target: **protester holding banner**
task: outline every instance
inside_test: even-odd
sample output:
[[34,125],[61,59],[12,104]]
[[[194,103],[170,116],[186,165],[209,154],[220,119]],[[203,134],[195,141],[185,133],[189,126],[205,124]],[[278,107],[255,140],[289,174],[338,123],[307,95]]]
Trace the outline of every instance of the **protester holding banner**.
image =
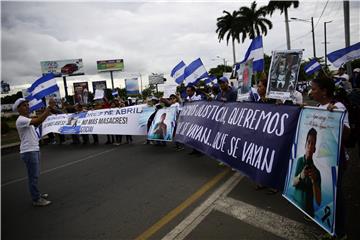
[[[327,109],[331,111],[335,109],[340,109],[346,111],[346,107],[340,102],[336,102],[332,99],[334,99],[335,84],[329,77],[319,74],[318,77],[312,80],[311,91],[312,98],[319,103],[318,107],[323,109]],[[339,237],[346,236],[345,225],[345,213],[342,184],[342,178],[344,173],[346,161],[345,156],[345,151],[343,143],[341,145],[340,157],[337,182],[336,211],[336,217],[335,234]],[[343,132],[342,138],[342,142],[346,141],[350,134],[349,121],[347,111],[345,114]]]
[[256,99],[253,99],[257,102],[264,103],[276,103],[276,101],[275,99],[271,99],[266,97],[267,85],[267,79],[265,74],[259,81],[257,87],[257,94],[260,96]]
[[[63,111],[59,109],[55,100],[53,97],[51,97],[48,102],[48,107],[49,105],[52,110],[51,111],[52,114],[61,114],[65,113]],[[56,144],[55,135],[55,133],[49,133],[48,136],[51,144]],[[61,134],[59,134],[59,142],[61,145],[64,141],[65,143],[65,136]]]
[[189,84],[186,88],[186,95],[187,93],[186,101],[189,102],[197,101],[202,100],[200,95],[196,95],[196,88],[192,85]]
[[41,194],[38,188],[38,180],[40,173],[40,150],[39,145],[40,133],[36,131],[35,126],[39,126],[51,113],[51,107],[46,108],[46,109],[41,115],[36,118],[29,118],[29,105],[27,100],[23,98],[18,98],[13,106],[13,111],[18,111],[20,115],[19,116],[16,121],[16,127],[21,141],[20,146],[20,157],[24,162],[27,168],[28,178],[28,183],[31,196],[33,202],[33,206],[46,206],[52,202],[47,200],[48,194]]
[[220,93],[216,96],[216,100],[218,101],[227,102],[235,102],[237,99],[237,94],[236,90],[229,86],[229,81],[227,77],[221,77],[218,81],[218,83],[220,87]]

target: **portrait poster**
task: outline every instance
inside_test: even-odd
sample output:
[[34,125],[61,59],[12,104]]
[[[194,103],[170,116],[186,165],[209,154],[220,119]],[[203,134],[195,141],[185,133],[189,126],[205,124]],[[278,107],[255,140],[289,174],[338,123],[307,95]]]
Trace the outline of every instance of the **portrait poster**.
[[165,141],[172,141],[177,117],[177,108],[173,107],[169,107],[167,108],[159,109],[156,114],[154,119],[148,132],[148,139],[150,140]]
[[331,111],[315,108],[304,108],[300,114],[295,141],[293,147],[293,154],[290,160],[289,167],[284,189],[283,196],[330,234],[334,235],[335,226],[337,185],[341,138],[342,134],[344,111]]
[[92,82],[93,92],[94,94],[96,91],[97,90],[105,90],[107,87],[106,81],[104,80],[102,81],[96,81]]
[[75,103],[84,104],[88,104],[88,84],[87,82],[79,82],[77,83],[73,83],[74,89],[74,101]]
[[290,100],[293,92],[295,90],[298,78],[300,68],[300,64],[302,56],[302,50],[291,50],[287,51],[273,51],[272,56],[268,79],[267,92],[267,97],[270,98],[284,100]]
[[252,59],[244,63],[240,64],[240,67],[237,73],[238,77],[238,85],[237,89],[238,93],[237,97],[237,101],[243,101],[248,99],[249,97],[249,93],[251,89],[251,85],[253,73],[253,63]]

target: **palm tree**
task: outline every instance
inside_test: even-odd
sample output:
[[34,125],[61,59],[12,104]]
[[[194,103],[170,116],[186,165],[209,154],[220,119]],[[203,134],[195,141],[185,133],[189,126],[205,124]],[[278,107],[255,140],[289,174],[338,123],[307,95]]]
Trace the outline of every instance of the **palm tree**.
[[270,0],[270,1],[267,7],[270,14],[270,17],[276,9],[281,11],[280,14],[285,13],[285,23],[286,31],[287,49],[289,50],[291,49],[290,40],[289,24],[288,13],[288,7],[289,9],[292,5],[295,9],[296,8],[299,6],[299,1],[274,1]]
[[221,17],[217,18],[217,28],[216,33],[218,33],[218,38],[220,43],[225,37],[228,45],[230,38],[231,38],[233,50],[233,58],[234,64],[236,63],[235,48],[235,41],[236,39],[239,43],[240,41],[240,36],[242,33],[242,42],[244,41],[246,37],[246,33],[244,31],[243,21],[241,21],[241,17],[240,17],[238,12],[234,10],[232,14],[226,11],[222,11],[225,15]]
[[238,12],[239,15],[246,26],[246,32],[251,40],[252,39],[253,39],[261,34],[266,35],[268,30],[272,28],[272,22],[266,18],[264,17],[268,14],[267,7],[263,6],[257,9],[257,4],[254,0],[251,5],[249,9],[249,7],[241,7]]

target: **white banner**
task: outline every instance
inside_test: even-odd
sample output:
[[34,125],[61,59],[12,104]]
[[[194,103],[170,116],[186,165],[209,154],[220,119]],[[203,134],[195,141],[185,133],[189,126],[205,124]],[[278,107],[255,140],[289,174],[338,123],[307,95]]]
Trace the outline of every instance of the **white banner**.
[[156,109],[143,104],[144,105],[139,105],[121,108],[114,108],[80,112],[81,113],[52,115],[45,120],[42,125],[42,134],[43,136],[51,132],[63,134],[100,134],[123,135],[147,135],[147,122],[150,116]]

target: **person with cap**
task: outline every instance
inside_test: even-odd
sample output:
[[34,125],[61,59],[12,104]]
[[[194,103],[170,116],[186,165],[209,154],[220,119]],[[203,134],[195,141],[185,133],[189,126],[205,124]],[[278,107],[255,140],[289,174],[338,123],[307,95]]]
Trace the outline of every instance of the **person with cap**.
[[349,76],[350,75],[346,74],[344,66],[341,66],[338,70],[338,71],[337,75],[334,76],[335,80],[335,85],[337,85],[344,88],[346,90],[351,90],[352,87],[350,82],[349,81]]
[[13,106],[13,110],[19,112],[19,116],[16,121],[16,127],[21,141],[20,146],[20,157],[24,162],[26,166],[27,170],[28,178],[28,183],[31,196],[33,202],[33,206],[45,206],[49,205],[52,201],[47,200],[49,194],[41,194],[38,188],[38,180],[40,173],[40,153],[39,142],[40,134],[36,131],[35,126],[39,126],[51,113],[52,109],[50,106],[46,108],[44,112],[36,118],[31,118],[29,115],[29,105],[27,100],[23,98],[18,98]]
[[229,81],[227,77],[223,76],[218,81],[218,82],[220,89],[220,93],[216,96],[216,100],[218,101],[227,102],[235,102],[237,99],[237,91],[229,85]]

